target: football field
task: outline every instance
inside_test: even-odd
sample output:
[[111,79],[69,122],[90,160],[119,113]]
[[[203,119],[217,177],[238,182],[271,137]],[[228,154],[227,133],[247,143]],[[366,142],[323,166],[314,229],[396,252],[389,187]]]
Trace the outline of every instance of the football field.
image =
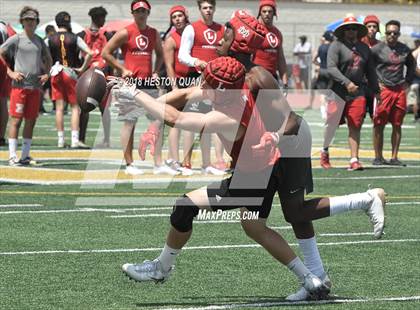
[[[409,165],[403,168],[383,167],[372,167],[371,126],[368,120],[363,130],[361,161],[367,169],[359,172],[346,172],[348,157],[345,126],[338,131],[332,150],[332,163],[336,168],[326,171],[319,168],[319,151],[322,140],[322,129],[316,110],[304,114],[311,126],[313,137],[314,174],[315,190],[309,197],[341,195],[348,193],[365,191],[370,187],[383,187],[388,194],[385,235],[379,241],[372,238],[372,228],[366,215],[359,211],[316,221],[315,225],[320,252],[333,283],[330,300],[305,302],[292,305],[283,299],[298,288],[294,276],[245,235],[238,220],[195,221],[193,236],[178,258],[175,270],[168,281],[161,286],[150,283],[135,283],[122,274],[121,265],[127,262],[139,262],[157,257],[164,242],[169,226],[169,217],[175,197],[214,179],[196,174],[190,179],[179,177],[155,177],[148,170],[152,165],[150,160],[140,164],[148,173],[137,178],[127,178],[120,169],[121,152],[118,146],[118,128],[113,126],[113,150],[56,150],[56,135],[53,116],[41,116],[36,128],[32,155],[38,160],[37,166],[29,168],[7,166],[7,148],[1,147],[0,155],[0,309],[262,309],[420,309],[420,125],[411,123],[412,114],[407,116],[401,147],[401,160]],[[297,252],[296,240],[290,226],[284,218],[276,198],[268,223],[288,240]],[[100,142],[101,134],[96,138],[100,120],[97,114],[91,117],[88,145]],[[389,158],[391,128],[387,127],[385,135],[386,158]],[[196,164],[198,168],[200,156],[195,153]]]

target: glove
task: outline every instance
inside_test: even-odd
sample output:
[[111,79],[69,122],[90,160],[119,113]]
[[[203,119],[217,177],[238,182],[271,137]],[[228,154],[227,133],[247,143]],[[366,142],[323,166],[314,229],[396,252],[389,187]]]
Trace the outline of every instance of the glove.
[[157,122],[152,122],[149,126],[146,132],[144,133],[140,136],[139,149],[139,154],[140,158],[144,161],[147,147],[150,145],[150,153],[153,157],[155,150],[155,148],[160,132],[159,126],[155,123]]
[[260,151],[272,149],[272,148],[277,146],[279,142],[279,134],[276,132],[265,132],[261,138],[260,139],[260,143],[257,145],[253,145],[252,148],[253,150]]

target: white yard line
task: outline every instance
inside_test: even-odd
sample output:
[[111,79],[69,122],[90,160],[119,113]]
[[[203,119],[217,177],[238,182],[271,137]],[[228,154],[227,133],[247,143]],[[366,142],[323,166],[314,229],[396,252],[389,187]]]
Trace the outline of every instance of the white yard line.
[[333,236],[361,236],[368,235],[370,236],[374,234],[371,232],[363,232],[361,233],[321,233],[316,235],[321,236],[329,237]]
[[[139,252],[161,251],[161,247],[156,248],[142,248],[120,249],[109,249],[75,250],[55,250],[33,251],[2,252],[0,252],[0,256],[32,255],[57,254],[82,254],[105,253]],[[318,246],[333,246],[348,245],[371,244],[398,243],[420,243],[420,239],[396,239],[394,240],[368,240],[354,241],[318,243]],[[221,245],[199,246],[188,246],[183,248],[183,250],[204,250],[225,249],[248,248],[260,248],[261,246],[257,244],[240,244],[236,245]],[[297,243],[290,243],[291,246],[297,246]]]
[[215,310],[251,308],[265,308],[279,306],[288,306],[311,305],[337,304],[364,303],[390,302],[415,301],[420,300],[420,296],[406,296],[404,297],[392,297],[370,298],[346,299],[341,298],[325,300],[315,301],[310,301],[290,302],[286,301],[270,302],[238,303],[224,304],[217,305],[203,306],[186,307],[179,308],[159,308],[165,310]]
[[41,204],[2,204],[1,206],[0,204],[0,208],[24,208],[39,207],[43,207],[43,205]]

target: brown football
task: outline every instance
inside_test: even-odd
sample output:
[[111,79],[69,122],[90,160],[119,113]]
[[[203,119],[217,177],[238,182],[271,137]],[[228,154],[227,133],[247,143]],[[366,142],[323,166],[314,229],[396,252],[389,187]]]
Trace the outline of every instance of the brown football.
[[107,82],[104,73],[100,70],[96,68],[91,68],[85,72],[81,75],[77,82],[76,88],[77,100],[81,110],[85,112],[89,112],[93,110],[99,106],[106,92],[106,88]]

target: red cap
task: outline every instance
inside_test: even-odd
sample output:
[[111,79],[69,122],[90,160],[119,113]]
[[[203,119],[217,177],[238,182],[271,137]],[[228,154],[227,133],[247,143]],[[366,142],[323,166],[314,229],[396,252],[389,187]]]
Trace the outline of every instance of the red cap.
[[187,11],[185,7],[181,5],[177,5],[175,6],[174,6],[170,9],[169,14],[170,18],[172,15],[172,14],[178,11],[183,13],[185,13],[183,14],[187,16]]
[[142,8],[146,9],[150,11],[151,10],[151,6],[148,1],[139,1],[132,4],[131,11],[135,11],[141,8]]
[[243,53],[252,54],[263,44],[265,37],[268,32],[266,28],[254,17],[250,15],[246,12],[242,10],[237,10],[234,14],[233,18],[228,22],[232,25],[234,32],[234,40],[231,46],[231,50],[237,52]]
[[367,25],[369,23],[376,23],[378,26],[379,27],[380,22],[378,17],[375,15],[370,15],[366,16],[363,22],[364,25]]
[[235,59],[231,57],[218,57],[208,63],[203,73],[203,77],[209,86],[214,89],[219,89],[223,91],[226,89],[241,89],[245,81],[245,75],[246,73],[245,68],[240,62]]
[[264,6],[271,6],[274,10],[274,16],[277,16],[277,7],[276,0],[260,0],[259,9],[259,15],[261,11],[261,8]]

